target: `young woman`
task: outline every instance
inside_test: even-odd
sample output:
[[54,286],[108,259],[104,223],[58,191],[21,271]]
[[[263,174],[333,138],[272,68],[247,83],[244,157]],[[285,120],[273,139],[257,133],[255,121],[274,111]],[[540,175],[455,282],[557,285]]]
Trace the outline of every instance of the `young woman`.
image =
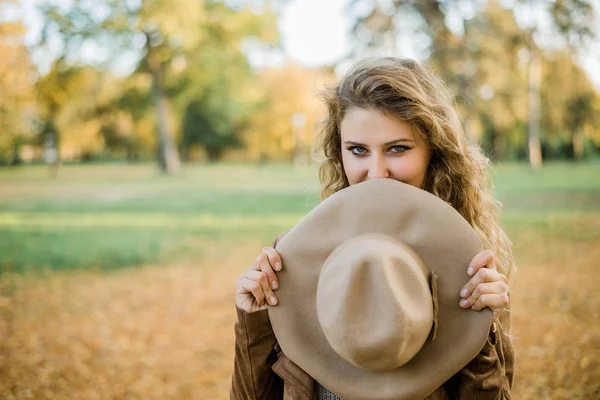
[[[509,240],[498,224],[499,203],[493,198],[487,160],[478,148],[468,146],[448,89],[428,69],[409,59],[381,58],[361,61],[354,65],[338,85],[323,95],[329,113],[324,123],[320,143],[326,157],[320,168],[322,200],[343,188],[374,178],[394,179],[428,191],[453,206],[472,226],[486,249],[475,256],[466,270],[471,279],[460,292],[460,307],[470,308],[475,312],[487,307],[494,311],[494,319],[487,342],[478,356],[429,397],[430,399],[463,398],[509,399],[514,371],[514,354],[509,335],[510,327],[508,283],[515,269]],[[277,354],[278,346],[270,325],[266,308],[277,305],[278,272],[283,268],[280,256],[272,246],[264,248],[254,261],[254,265],[237,279],[237,295],[236,352],[231,394],[234,399],[291,399],[335,399],[335,397],[289,360],[283,366],[289,371],[273,371],[271,367],[281,354]]]

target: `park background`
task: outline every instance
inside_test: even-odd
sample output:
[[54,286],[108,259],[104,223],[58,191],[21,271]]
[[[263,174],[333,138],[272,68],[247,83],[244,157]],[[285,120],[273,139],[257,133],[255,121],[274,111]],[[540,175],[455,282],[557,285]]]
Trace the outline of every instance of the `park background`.
[[327,83],[335,82],[352,61],[369,56],[409,56],[429,65],[453,90],[468,141],[481,146],[493,162],[495,192],[504,205],[502,224],[513,241],[519,274],[512,289],[513,343],[517,351],[515,399],[587,399],[600,397],[600,42],[600,2],[577,0],[477,0],[413,1],[387,0],[307,1],[295,0],[54,0],[1,0],[0,5],[0,399],[227,399],[233,361],[234,281],[265,244],[300,220],[319,201],[318,152],[312,152],[323,111],[318,95]]

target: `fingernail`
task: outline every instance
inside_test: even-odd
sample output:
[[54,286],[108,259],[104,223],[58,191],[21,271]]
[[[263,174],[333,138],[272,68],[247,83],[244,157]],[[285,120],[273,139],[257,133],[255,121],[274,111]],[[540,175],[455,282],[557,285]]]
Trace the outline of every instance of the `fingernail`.
[[469,304],[469,302],[465,299],[464,299],[460,301],[460,306],[463,307],[467,307]]
[[470,277],[471,276],[473,275],[473,268],[469,267],[467,273]]
[[281,264],[280,262],[276,262],[275,267],[276,270],[279,271],[281,270]]
[[473,310],[475,310],[475,306],[474,305],[470,308]]
[[277,281],[273,280],[272,283],[272,289],[275,289],[273,290],[277,289],[278,285]]
[[259,254],[256,258],[257,261],[260,262],[262,258],[262,253],[260,256]]
[[460,294],[461,294],[461,297],[466,297],[468,293],[468,291],[465,287],[464,290],[463,288]]
[[270,301],[272,305],[276,305],[277,303],[277,299],[273,296],[271,296],[270,299]]

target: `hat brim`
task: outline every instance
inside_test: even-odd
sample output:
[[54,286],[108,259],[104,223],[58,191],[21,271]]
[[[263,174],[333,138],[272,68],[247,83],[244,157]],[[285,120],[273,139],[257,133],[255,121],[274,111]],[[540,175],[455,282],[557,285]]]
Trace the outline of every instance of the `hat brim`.
[[[284,268],[279,274],[278,306],[269,308],[269,315],[275,335],[284,354],[323,386],[344,400],[361,399],[387,400],[392,399],[423,399],[433,392],[475,357],[484,346],[493,316],[489,309],[478,312],[462,309],[459,305],[461,288],[470,280],[466,270],[473,257],[482,249],[481,243],[471,226],[454,208],[435,196],[418,188],[389,179],[375,179],[346,188],[334,194],[318,205],[277,243],[276,248],[281,256]],[[379,372],[363,370],[346,361],[332,349],[323,333],[317,317],[316,304],[316,291],[321,269],[328,256],[337,246],[354,237],[373,233],[385,234],[398,239],[410,246],[421,258],[429,270],[438,276],[438,316],[437,339],[426,342],[416,356],[403,366],[389,371]],[[368,294],[360,293],[365,301],[369,301]]]

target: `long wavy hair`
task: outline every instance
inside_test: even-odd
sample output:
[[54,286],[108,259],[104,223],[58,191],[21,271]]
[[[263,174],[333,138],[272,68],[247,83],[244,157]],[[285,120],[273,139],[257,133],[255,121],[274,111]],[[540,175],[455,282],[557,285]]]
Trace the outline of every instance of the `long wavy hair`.
[[389,57],[363,60],[353,65],[342,80],[336,85],[325,90],[321,95],[327,107],[327,116],[322,123],[318,146],[325,156],[320,165],[321,201],[349,185],[342,163],[341,134],[340,129],[341,123],[348,109],[352,107],[377,110],[388,116],[392,116],[409,123],[415,133],[429,145],[431,157],[424,183],[423,189],[435,195],[450,204],[467,220],[477,233],[485,248],[495,252],[497,269],[511,280],[516,270],[512,254],[512,244],[498,222],[502,204],[493,197],[489,160],[478,147],[468,145],[450,93],[445,84],[426,67],[412,60]]

